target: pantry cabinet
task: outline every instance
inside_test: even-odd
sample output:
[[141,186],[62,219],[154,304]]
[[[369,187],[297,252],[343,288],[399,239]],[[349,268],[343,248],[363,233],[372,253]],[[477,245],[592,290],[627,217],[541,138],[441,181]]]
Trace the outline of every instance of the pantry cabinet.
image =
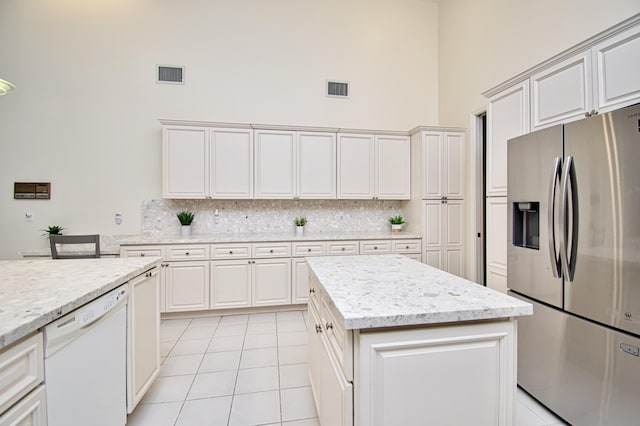
[[358,134],[338,133],[338,198],[345,199],[391,199],[395,200],[410,199],[410,141],[408,136]]

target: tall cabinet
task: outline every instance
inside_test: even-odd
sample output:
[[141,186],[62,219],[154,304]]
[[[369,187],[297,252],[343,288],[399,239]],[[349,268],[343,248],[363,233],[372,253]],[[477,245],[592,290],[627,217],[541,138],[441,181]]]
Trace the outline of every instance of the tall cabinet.
[[459,276],[464,276],[465,182],[465,147],[466,143],[465,132],[458,128],[444,128],[418,127],[411,131],[412,157],[412,200],[406,209],[410,230],[421,226],[423,237],[422,245],[423,249],[422,261],[430,265],[447,271]]

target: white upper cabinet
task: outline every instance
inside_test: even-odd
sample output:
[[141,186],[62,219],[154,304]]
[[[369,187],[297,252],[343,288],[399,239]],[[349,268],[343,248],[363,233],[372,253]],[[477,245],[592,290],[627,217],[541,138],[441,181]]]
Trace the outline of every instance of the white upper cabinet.
[[255,198],[274,199],[292,199],[296,193],[295,179],[296,175],[296,164],[295,147],[296,133],[292,131],[262,130],[255,130]]
[[358,134],[338,134],[338,198],[345,199],[389,199],[398,200],[410,198],[410,140],[408,136],[397,136]]
[[532,125],[532,130],[575,119],[583,118],[591,109],[592,101],[591,85],[592,81],[591,52],[586,51],[554,66],[543,70],[530,77]]
[[511,87],[490,98],[487,114],[487,139],[486,192],[486,196],[507,196],[507,140],[524,134],[529,131],[529,89],[528,80]]
[[374,199],[374,172],[375,150],[375,138],[373,135],[357,134],[338,134],[337,148],[338,168],[337,176],[338,182],[338,198],[345,199]]
[[254,178],[253,159],[253,129],[218,128],[210,130],[210,186],[210,198],[223,199],[247,199],[253,197]]
[[422,131],[423,172],[422,199],[439,199],[443,197],[458,199],[464,198],[464,171],[465,135],[461,132],[440,132]]
[[377,199],[386,199],[397,200],[410,199],[410,140],[408,136],[376,136],[375,141],[376,154],[375,181],[375,195]]
[[207,128],[198,127],[163,126],[163,198],[191,198],[202,199],[208,196],[208,154],[209,148],[208,143],[209,137]]
[[604,112],[635,103],[640,101],[640,79],[637,74],[640,69],[640,27],[636,26],[597,44],[592,48],[593,56],[595,80],[594,88],[596,111]]
[[311,132],[297,132],[297,198],[304,199],[336,199],[336,133]]

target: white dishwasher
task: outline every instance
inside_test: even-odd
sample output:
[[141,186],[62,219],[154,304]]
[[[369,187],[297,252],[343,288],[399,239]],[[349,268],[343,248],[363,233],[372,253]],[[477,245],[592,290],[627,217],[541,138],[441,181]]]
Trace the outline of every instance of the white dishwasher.
[[126,305],[128,297],[127,285],[123,285],[51,323],[44,328],[45,346],[45,376],[48,426],[118,426],[126,424]]

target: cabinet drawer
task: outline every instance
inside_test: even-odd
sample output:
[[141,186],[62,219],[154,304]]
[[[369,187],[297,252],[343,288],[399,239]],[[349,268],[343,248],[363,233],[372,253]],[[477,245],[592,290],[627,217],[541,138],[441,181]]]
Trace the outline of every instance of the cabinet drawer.
[[351,342],[352,332],[346,332],[342,327],[330,307],[322,297],[321,302],[320,318],[322,323],[322,327],[326,336],[329,349],[333,354],[348,381],[353,381],[353,365],[351,356],[353,348]]
[[360,241],[360,254],[384,254],[392,252],[391,241],[387,240],[373,240],[369,241]]
[[312,242],[308,243],[292,243],[292,248],[293,256],[297,257],[314,256],[321,256],[326,254],[326,244],[319,242]]
[[209,260],[209,245],[172,245],[167,247],[167,260],[171,261],[188,260]]
[[164,246],[122,246],[120,256],[123,257],[162,257],[164,260]]
[[359,247],[359,243],[356,241],[347,241],[341,242],[335,241],[333,242],[327,242],[327,253],[330,255],[356,255],[360,253]]
[[33,391],[17,403],[9,410],[0,416],[0,426],[14,426],[18,425],[43,426],[47,426],[46,411],[46,404],[45,385],[40,385],[37,389]]
[[405,240],[403,241],[393,241],[393,253],[421,253],[421,240]]
[[0,353],[0,413],[5,411],[12,405],[42,382],[44,378],[43,337],[42,333],[38,333],[30,337],[6,348]]
[[251,244],[212,244],[211,247],[211,259],[234,259],[251,258]]
[[254,258],[284,257],[291,257],[291,243],[254,243],[252,252]]

